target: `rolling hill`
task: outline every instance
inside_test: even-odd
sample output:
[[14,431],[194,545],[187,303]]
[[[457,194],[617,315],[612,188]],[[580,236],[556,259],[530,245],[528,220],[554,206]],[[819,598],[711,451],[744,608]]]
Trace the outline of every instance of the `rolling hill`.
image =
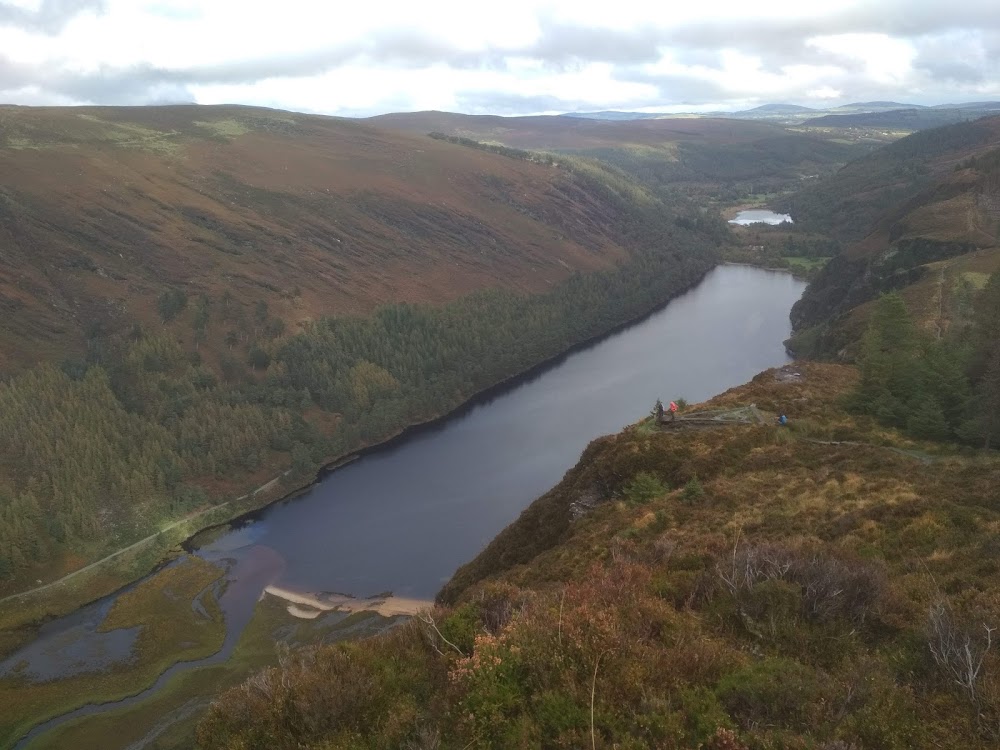
[[797,225],[805,230],[825,233],[843,242],[857,241],[867,235],[881,215],[916,195],[955,168],[961,161],[998,145],[1000,137],[1000,117],[986,117],[977,120],[919,132],[892,143],[846,165],[831,177],[818,181],[777,202],[776,209],[791,213]]
[[936,108],[903,108],[894,110],[847,114],[829,114],[806,120],[801,124],[806,127],[857,128],[878,128],[894,130],[917,131],[976,119],[992,112],[1000,111],[1000,103],[992,105],[966,109],[960,107]]
[[619,168],[639,183],[666,194],[695,191],[698,197],[729,200],[738,195],[788,189],[804,177],[828,173],[871,150],[876,144],[866,137],[853,141],[805,132],[796,132],[766,121],[716,117],[664,117],[613,121],[561,116],[515,117],[475,116],[433,111],[382,115],[365,120],[381,126],[413,133],[436,133],[522,149],[540,150],[600,159]]

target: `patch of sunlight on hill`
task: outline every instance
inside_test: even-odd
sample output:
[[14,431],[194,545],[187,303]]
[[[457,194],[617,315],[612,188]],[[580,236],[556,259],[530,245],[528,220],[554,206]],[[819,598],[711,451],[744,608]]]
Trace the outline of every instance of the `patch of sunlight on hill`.
[[972,286],[975,290],[982,290],[987,284],[990,274],[978,272],[966,272],[961,274],[961,278]]
[[214,135],[224,139],[229,140],[251,132],[251,129],[241,122],[234,119],[224,119],[226,120],[208,121],[197,121],[193,122],[194,125],[209,131]]
[[638,144],[627,144],[623,146],[623,149],[635,157],[646,158],[655,158],[673,162],[679,161],[678,154],[678,146],[676,142],[666,142],[657,146]]
[[[173,155],[180,151],[179,133],[173,130],[164,131],[146,127],[134,123],[106,121],[91,114],[79,114],[79,118],[92,123],[98,127],[80,133],[78,137],[66,139],[111,144],[125,148],[136,148],[166,155]],[[54,146],[65,145],[66,141],[61,141],[42,146]]]
[[41,148],[41,145],[33,143],[30,139],[19,137],[9,137],[4,145],[8,148],[16,150],[35,149]]
[[620,196],[640,205],[648,206],[653,204],[654,200],[650,193],[631,180],[624,173],[597,160],[564,154],[550,153],[555,164],[562,163],[579,173],[601,182],[614,191]]

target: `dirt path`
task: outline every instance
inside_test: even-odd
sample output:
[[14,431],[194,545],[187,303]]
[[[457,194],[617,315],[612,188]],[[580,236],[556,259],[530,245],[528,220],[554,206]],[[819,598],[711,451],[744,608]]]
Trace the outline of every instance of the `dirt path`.
[[158,531],[128,546],[110,554],[103,558],[76,570],[52,582],[37,587],[0,598],[0,604],[44,591],[51,588],[65,584],[73,578],[98,567],[114,559],[153,541],[161,535],[181,525],[213,511],[226,507],[232,503],[244,500],[251,496],[255,496],[274,487],[288,472],[284,472],[252,491],[233,500],[228,500],[197,512],[172,523]]

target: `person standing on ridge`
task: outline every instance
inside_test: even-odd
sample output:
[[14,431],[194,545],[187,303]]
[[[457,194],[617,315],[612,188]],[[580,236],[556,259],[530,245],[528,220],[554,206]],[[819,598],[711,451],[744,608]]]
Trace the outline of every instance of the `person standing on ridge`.
[[676,402],[672,401],[669,404],[670,420],[671,422],[675,421],[676,413],[678,409]]

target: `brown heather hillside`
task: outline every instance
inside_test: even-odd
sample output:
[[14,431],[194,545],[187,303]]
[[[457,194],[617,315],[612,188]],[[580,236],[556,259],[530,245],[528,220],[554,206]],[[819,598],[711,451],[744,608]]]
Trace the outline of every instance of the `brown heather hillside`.
[[[0,360],[0,371],[80,354],[87,334],[100,327],[116,331],[135,322],[158,327],[157,299],[165,290],[183,289],[193,301],[200,294],[251,310],[261,300],[292,330],[300,323],[330,313],[365,312],[386,301],[442,302],[479,288],[501,285],[522,291],[542,291],[575,271],[606,268],[625,254],[611,230],[617,211],[563,171],[346,120],[243,107],[172,106],[145,108],[0,108]],[[181,327],[190,339],[190,320]]]
[[841,410],[841,399],[858,381],[853,367],[802,363],[764,373],[702,406],[727,410],[754,404],[767,415],[789,413],[791,423],[658,430],[648,421],[594,442],[560,484],[535,502],[477,558],[459,571],[441,595],[448,604],[382,638],[300,652],[221,697],[200,725],[200,748],[498,748],[536,747],[772,749],[993,748],[1000,740],[1000,659],[994,643],[1000,608],[996,590],[1000,471],[996,455],[964,456],[934,444],[918,443]]

